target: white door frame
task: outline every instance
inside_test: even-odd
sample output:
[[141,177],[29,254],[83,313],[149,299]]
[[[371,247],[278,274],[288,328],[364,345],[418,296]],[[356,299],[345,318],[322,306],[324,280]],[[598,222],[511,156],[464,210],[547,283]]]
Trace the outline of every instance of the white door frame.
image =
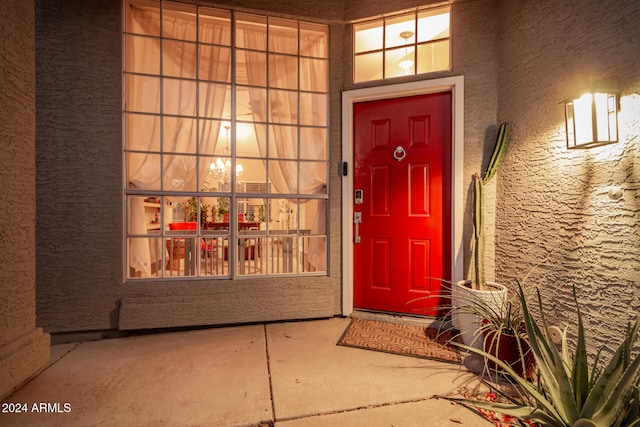
[[354,284],[353,277],[353,162],[353,103],[377,100],[452,91],[452,151],[451,212],[452,216],[451,229],[451,277],[454,282],[463,279],[463,255],[462,240],[464,207],[463,202],[463,190],[464,114],[464,76],[453,76],[429,80],[367,88],[344,91],[342,98],[342,160],[347,163],[347,174],[342,179],[342,246],[343,250],[342,305],[342,315],[349,316],[353,311]]

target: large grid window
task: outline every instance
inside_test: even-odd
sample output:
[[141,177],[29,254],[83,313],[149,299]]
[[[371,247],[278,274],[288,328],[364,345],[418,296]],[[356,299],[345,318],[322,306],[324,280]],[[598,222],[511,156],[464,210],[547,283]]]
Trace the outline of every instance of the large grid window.
[[438,8],[411,12],[390,17],[354,24],[354,83],[448,70],[450,66],[450,7]]
[[126,259],[128,278],[232,278],[261,275],[326,274],[328,150],[328,26],[318,24],[158,0],[125,0],[124,17],[124,192],[126,200]]

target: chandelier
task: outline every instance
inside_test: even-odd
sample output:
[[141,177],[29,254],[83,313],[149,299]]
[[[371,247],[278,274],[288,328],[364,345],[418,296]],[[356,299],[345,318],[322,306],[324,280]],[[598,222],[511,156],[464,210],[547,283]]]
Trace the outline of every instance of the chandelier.
[[[210,169],[209,173],[215,180],[227,183],[230,181],[231,171],[230,148],[229,143],[229,138],[230,126],[226,125],[224,127],[226,135],[226,143],[223,151],[223,155],[226,159],[219,158],[210,164]],[[237,164],[235,174],[236,178],[241,178],[243,175],[243,167],[241,164]]]

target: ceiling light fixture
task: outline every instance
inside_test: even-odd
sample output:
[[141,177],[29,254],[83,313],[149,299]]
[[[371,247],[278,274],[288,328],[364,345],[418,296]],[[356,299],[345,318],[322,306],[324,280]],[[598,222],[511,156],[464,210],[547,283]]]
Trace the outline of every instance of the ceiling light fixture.
[[408,75],[413,74],[411,69],[414,65],[413,56],[413,51],[411,57],[408,51],[408,47],[407,47],[409,39],[414,36],[414,31],[404,31],[399,34],[405,41],[405,55],[403,60],[399,63],[399,67],[404,70],[405,74]]
[[[228,183],[230,179],[231,163],[229,158],[230,154],[229,138],[230,126],[226,124],[224,127],[226,135],[226,144],[223,153],[227,159],[218,158],[214,164],[214,162],[210,163],[210,173],[215,179],[220,180],[224,183]],[[243,166],[240,164],[236,164],[236,178],[241,178],[243,175]]]

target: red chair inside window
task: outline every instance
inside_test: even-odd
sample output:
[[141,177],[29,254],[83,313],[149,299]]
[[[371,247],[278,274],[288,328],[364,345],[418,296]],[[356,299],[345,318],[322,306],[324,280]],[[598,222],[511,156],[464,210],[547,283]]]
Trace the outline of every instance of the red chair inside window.
[[[177,269],[179,260],[184,258],[184,253],[185,247],[184,242],[184,238],[174,238],[167,240],[167,250],[169,251],[170,257],[173,261],[172,269]],[[173,231],[181,231],[185,230],[192,231],[197,231],[197,222],[173,222],[169,224],[169,229]],[[201,250],[206,256],[211,257],[215,249],[215,242],[211,242],[207,243],[204,238],[201,241]],[[169,269],[169,260],[167,263]]]
[[169,224],[170,231],[171,230],[197,230],[197,223],[195,222],[173,222]]

